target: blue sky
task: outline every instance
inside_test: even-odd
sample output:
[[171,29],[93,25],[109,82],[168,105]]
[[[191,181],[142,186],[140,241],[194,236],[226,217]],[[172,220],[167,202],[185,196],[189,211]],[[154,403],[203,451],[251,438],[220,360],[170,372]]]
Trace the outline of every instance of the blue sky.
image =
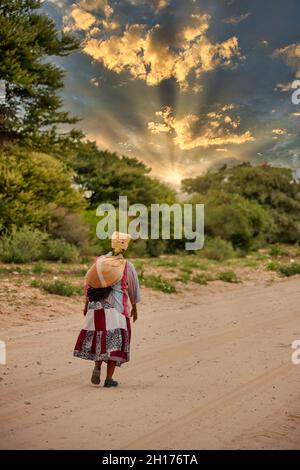
[[90,139],[97,141],[99,147],[140,159],[152,168],[153,175],[176,184],[183,178],[199,174],[223,164],[250,161],[254,163],[269,162],[275,165],[300,167],[299,131],[300,107],[291,103],[291,83],[300,77],[300,31],[298,25],[300,14],[300,2],[296,0],[127,0],[120,1],[100,0],[48,0],[43,3],[43,8],[56,22],[59,27],[78,36],[82,42],[81,50],[58,62],[66,71],[64,98],[67,108],[82,119],[79,125]]

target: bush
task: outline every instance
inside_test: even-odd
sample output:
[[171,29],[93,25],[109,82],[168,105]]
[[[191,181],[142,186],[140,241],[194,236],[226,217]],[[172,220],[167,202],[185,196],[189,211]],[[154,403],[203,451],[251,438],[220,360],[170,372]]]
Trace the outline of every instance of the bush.
[[203,249],[199,253],[202,257],[218,261],[222,261],[231,258],[235,258],[237,255],[237,253],[230,242],[223,240],[219,237],[207,239],[206,238]]
[[47,231],[53,239],[63,239],[68,243],[77,247],[83,253],[89,253],[89,225],[82,215],[78,213],[72,212],[65,208],[61,207],[55,207],[50,212],[50,220],[47,229]]
[[83,291],[82,287],[58,280],[52,281],[54,282],[45,283],[41,283],[35,280],[33,280],[31,284],[32,287],[40,287],[48,293],[63,296],[70,297],[75,295],[79,295],[83,293]]
[[142,273],[141,280],[141,284],[147,287],[164,292],[165,293],[174,293],[176,292],[176,288],[173,283],[166,279],[161,276],[149,275],[145,277]]
[[197,274],[192,278],[192,282],[202,285],[207,285],[207,283],[212,281],[215,279],[211,276],[206,274]]
[[[18,230],[14,230],[9,234],[4,235],[0,240],[0,260],[4,262],[13,263],[26,263],[39,260],[60,261],[67,263],[77,261],[79,254],[77,248],[60,239],[55,240],[49,239],[47,234],[36,229],[29,228],[27,225]],[[34,266],[34,272],[39,273],[43,272],[43,267],[40,263]]]
[[69,263],[78,261],[79,255],[77,248],[73,245],[69,244],[63,240],[59,239],[54,240],[48,239],[45,244],[43,248],[43,259],[51,261],[60,261],[64,263]]
[[213,191],[206,195],[198,195],[191,199],[192,203],[205,203],[205,228],[206,234],[212,238],[219,237],[231,243],[234,248],[248,251],[253,247],[257,248],[265,242],[267,232],[270,228],[271,221],[268,211],[254,201],[250,201],[238,195],[217,191]]
[[279,273],[287,277],[289,277],[295,275],[300,274],[300,264],[298,263],[288,263],[290,264],[278,266],[278,269],[277,269]]
[[238,281],[236,274],[232,271],[224,271],[226,272],[221,272],[219,273],[217,278],[222,281],[224,282],[233,283],[237,283]]
[[49,155],[36,152],[25,146],[10,145],[0,148],[0,203],[1,207],[0,222],[0,231],[12,230],[13,226],[20,227],[27,225],[42,229],[46,228],[50,215],[50,209],[54,206],[65,207],[73,211],[81,210],[85,204],[82,192],[72,186],[73,172],[67,169],[64,163]]
[[1,261],[11,263],[24,263],[37,260],[41,258],[43,249],[43,245],[47,237],[47,235],[35,229],[31,229],[25,226],[19,230],[14,230],[9,234],[3,236],[0,241],[0,257]]
[[270,256],[274,257],[283,256],[287,256],[288,254],[288,252],[278,245],[273,245],[270,250],[269,252]]
[[148,241],[147,239],[147,252],[150,257],[158,257],[162,254],[164,253],[165,247],[165,242],[162,240],[153,240],[149,239]]

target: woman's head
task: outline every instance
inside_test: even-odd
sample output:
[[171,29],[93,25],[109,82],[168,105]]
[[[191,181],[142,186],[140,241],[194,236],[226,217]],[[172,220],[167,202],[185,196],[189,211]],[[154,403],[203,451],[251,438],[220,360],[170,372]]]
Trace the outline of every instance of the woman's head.
[[115,254],[116,253],[121,253],[125,251],[128,247],[131,237],[129,234],[115,231],[112,235],[111,242],[111,246]]

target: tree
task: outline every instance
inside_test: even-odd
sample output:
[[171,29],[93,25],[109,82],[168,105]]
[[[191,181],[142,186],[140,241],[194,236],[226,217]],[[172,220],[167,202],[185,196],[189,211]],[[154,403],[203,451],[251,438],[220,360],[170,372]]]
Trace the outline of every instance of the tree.
[[190,179],[184,180],[182,187],[185,192],[207,195],[214,191],[221,191],[231,196],[238,195],[248,200],[256,202],[262,206],[268,214],[271,220],[266,237],[269,242],[281,242],[294,243],[300,241],[300,186],[297,182],[293,180],[292,171],[287,168],[278,168],[267,165],[257,166],[253,166],[249,163],[245,163],[231,168],[224,166],[219,170],[215,172],[210,172],[205,175]]
[[76,174],[75,181],[87,192],[90,205],[93,208],[103,202],[108,202],[118,205],[119,200],[119,196],[127,196],[129,204],[137,203],[141,203],[148,206],[152,203],[169,202],[170,203],[175,201],[175,192],[165,184],[149,176],[151,170],[142,162],[136,159],[123,156],[119,156],[115,153],[99,150],[94,142],[83,142],[78,144],[78,151],[72,162]]
[[45,229],[49,224],[54,207],[63,207],[72,212],[76,212],[82,209],[85,203],[82,193],[73,186],[73,173],[67,169],[63,163],[53,157],[42,153],[34,152],[19,146],[5,146],[0,153],[0,231],[9,230],[13,227],[21,227],[26,224],[35,227]]
[[70,117],[69,113],[61,110],[62,101],[58,94],[64,84],[64,72],[52,62],[48,60],[54,56],[66,56],[79,47],[79,43],[72,35],[63,34],[57,30],[54,21],[40,11],[41,0],[0,0],[0,79],[5,89],[5,95],[0,107],[0,144],[5,136],[30,136],[33,140],[37,140],[41,134],[52,135],[56,125],[62,123],[73,124],[78,120]]

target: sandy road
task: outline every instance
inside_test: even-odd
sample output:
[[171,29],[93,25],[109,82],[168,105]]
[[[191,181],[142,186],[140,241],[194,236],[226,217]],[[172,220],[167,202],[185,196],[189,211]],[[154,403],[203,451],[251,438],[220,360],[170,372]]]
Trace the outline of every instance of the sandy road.
[[300,449],[300,367],[291,363],[291,343],[300,337],[300,290],[299,277],[267,285],[263,283],[248,285],[244,284],[226,287],[214,292],[199,287],[189,293],[168,296],[146,292],[140,311],[140,320],[134,325],[131,362],[117,371],[120,388],[111,390],[89,384],[91,363],[71,357],[72,349],[82,321],[79,304],[63,316],[41,322],[28,322],[26,326],[1,327],[0,338],[7,342],[8,366],[1,366],[0,445],[1,449],[131,449],[260,448],[289,448]]

